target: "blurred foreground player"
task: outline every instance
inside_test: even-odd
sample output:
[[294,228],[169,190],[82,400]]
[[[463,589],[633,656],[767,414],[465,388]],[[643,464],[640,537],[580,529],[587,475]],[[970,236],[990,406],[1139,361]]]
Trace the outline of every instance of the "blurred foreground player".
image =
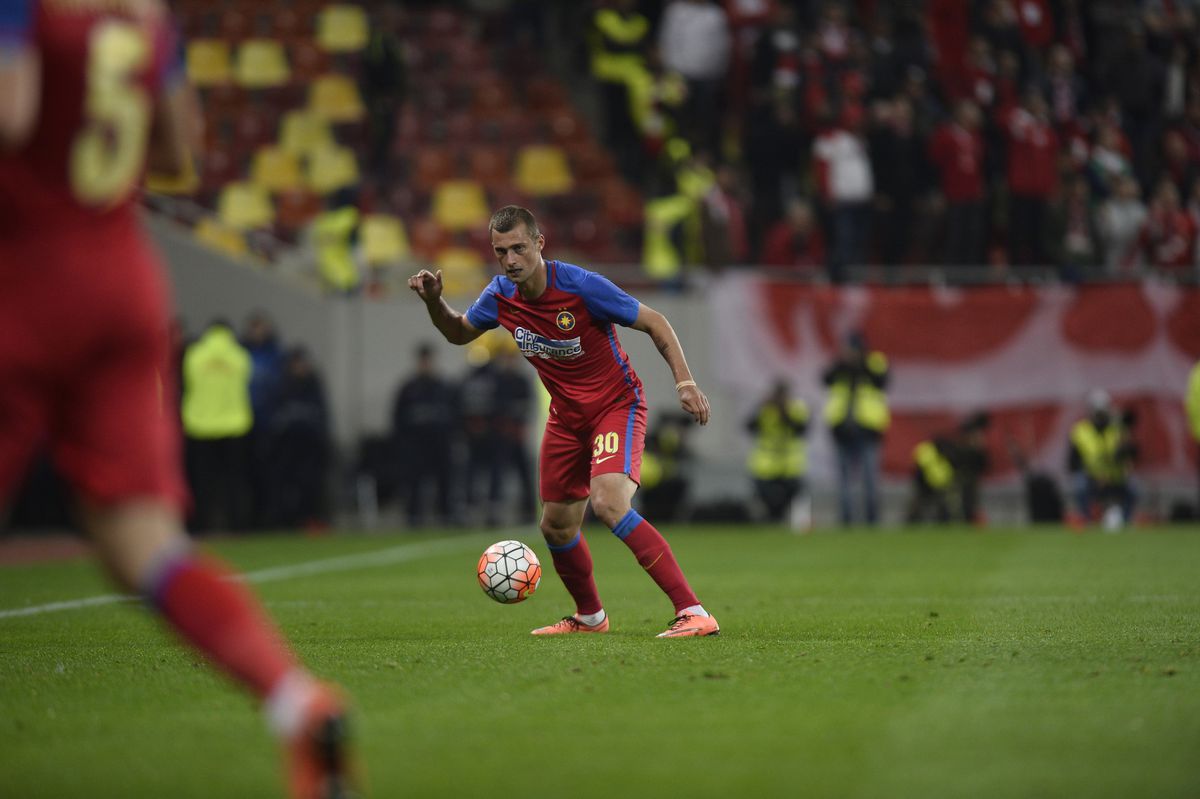
[[190,98],[174,56],[177,45],[165,7],[155,0],[3,0],[0,4],[0,502],[11,494],[37,450],[45,443],[79,498],[82,522],[107,570],[121,586],[140,593],[178,633],[262,699],[268,721],[288,748],[290,793],[296,797],[349,797],[344,761],[344,712],[336,691],[317,682],[298,662],[255,599],[218,562],[193,552],[180,522],[185,496],[179,465],[180,431],[163,405],[177,396],[168,379],[168,301],[161,265],[139,229],[135,198],[144,169],[178,175],[186,167]]
[[644,390],[616,336],[614,322],[649,334],[671,369],[682,409],[703,425],[709,420],[709,402],[693,380],[676,334],[665,317],[634,299],[601,275],[558,261],[545,261],[542,254],[545,241],[530,211],[510,205],[494,214],[490,226],[492,245],[503,274],[495,277],[465,314],[453,310],[444,300],[441,272],[423,270],[409,279],[409,287],[423,299],[433,323],[449,342],[461,345],[500,325],[511,332],[522,353],[534,365],[552,400],[541,447],[539,477],[544,508],[540,528],[552,554],[555,568],[577,605],[577,612],[554,624],[534,630],[535,635],[606,632],[610,626],[594,584],[591,554],[581,529],[589,497],[596,516],[632,550],[643,567],[675,605],[675,617],[659,638],[715,635],[720,631],[716,620],[699,603],[662,535],[630,506],[639,482],[646,423]]

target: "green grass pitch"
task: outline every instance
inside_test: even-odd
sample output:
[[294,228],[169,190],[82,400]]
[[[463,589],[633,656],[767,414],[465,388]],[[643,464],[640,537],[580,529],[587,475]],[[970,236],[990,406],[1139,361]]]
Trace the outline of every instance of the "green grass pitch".
[[[360,745],[375,797],[1078,797],[1200,797],[1200,535],[1196,529],[1142,530],[1125,534],[951,530],[892,533],[856,531],[797,536],[772,528],[665,528],[682,565],[724,630],[718,638],[656,641],[672,614],[670,607],[620,543],[594,525],[589,529],[600,589],[614,626],[612,634],[535,640],[527,631],[569,612],[569,601],[534,530],[517,534],[539,552],[547,571],[538,592],[524,604],[503,607],[488,600],[474,582],[475,561],[484,546],[513,532],[463,534],[422,556],[260,583],[256,588],[312,669],[343,684],[357,701]],[[122,604],[0,619],[0,795],[8,797],[265,797],[281,795],[275,750],[249,700],[177,646],[139,605]],[[217,542],[211,547],[247,571],[403,547],[429,537],[408,534],[311,539],[272,537]],[[90,561],[0,567],[0,610],[109,592]]]

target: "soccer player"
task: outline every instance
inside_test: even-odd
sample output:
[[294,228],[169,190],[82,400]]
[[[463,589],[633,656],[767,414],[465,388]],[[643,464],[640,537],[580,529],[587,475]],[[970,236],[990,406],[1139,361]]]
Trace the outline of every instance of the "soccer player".
[[0,502],[11,493],[40,445],[46,444],[79,497],[81,520],[104,566],[119,585],[140,593],[182,637],[263,700],[266,719],[288,749],[290,794],[307,799],[348,796],[343,703],[334,689],[320,683],[301,666],[253,596],[217,561],[192,551],[182,527],[181,510],[186,500],[179,462],[180,434],[163,405],[177,396],[168,379],[168,299],[160,262],[139,228],[136,196],[145,167],[178,175],[186,165],[190,105],[168,12],[158,0],[5,0],[0,5]]
[[589,497],[596,516],[631,549],[642,566],[674,604],[675,617],[661,638],[715,635],[719,624],[699,603],[662,534],[630,507],[639,479],[646,424],[646,404],[643,387],[617,337],[614,323],[648,333],[673,373],[681,407],[702,425],[709,421],[710,404],[690,373],[680,342],[667,319],[598,274],[567,263],[543,259],[544,238],[531,211],[511,205],[496,212],[489,225],[494,252],[504,273],[495,277],[465,314],[453,310],[444,300],[441,272],[423,270],[409,279],[409,287],[423,299],[433,324],[449,342],[461,345],[500,325],[511,332],[519,348],[535,367],[552,400],[540,451],[540,491],[544,506],[540,527],[559,575],[576,604],[576,614],[532,631],[535,635],[606,632],[610,625],[594,583],[592,558],[581,528]]

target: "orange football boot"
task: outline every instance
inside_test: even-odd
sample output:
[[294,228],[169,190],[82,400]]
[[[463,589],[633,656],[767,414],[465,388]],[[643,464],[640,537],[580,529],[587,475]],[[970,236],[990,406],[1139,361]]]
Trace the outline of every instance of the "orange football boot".
[[692,637],[718,635],[720,631],[719,625],[713,616],[702,616],[685,613],[680,613],[670,624],[667,630],[657,635],[658,638]]
[[332,687],[322,685],[306,710],[303,724],[298,733],[287,744],[290,796],[294,799],[359,799],[363,796],[356,767],[349,754],[350,738],[347,722],[347,714],[343,701]]
[[607,616],[598,624],[593,626],[585,624],[573,615],[564,618],[554,624],[538,628],[531,631],[532,635],[555,635],[573,633],[606,633],[609,629],[609,621]]

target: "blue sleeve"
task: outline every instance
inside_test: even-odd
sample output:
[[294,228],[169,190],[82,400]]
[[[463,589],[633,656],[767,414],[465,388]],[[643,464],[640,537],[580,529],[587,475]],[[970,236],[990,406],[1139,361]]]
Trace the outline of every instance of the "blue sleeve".
[[496,298],[499,288],[498,277],[493,279],[483,291],[478,298],[468,309],[465,315],[468,322],[475,328],[479,330],[490,330],[498,327],[498,304]]
[[596,273],[588,273],[581,286],[581,295],[590,314],[597,320],[614,322],[627,327],[632,325],[636,320],[640,306],[639,301],[618,287],[605,277]]
[[0,50],[10,49],[15,50],[31,45],[33,40],[34,32],[34,0],[0,0]]

